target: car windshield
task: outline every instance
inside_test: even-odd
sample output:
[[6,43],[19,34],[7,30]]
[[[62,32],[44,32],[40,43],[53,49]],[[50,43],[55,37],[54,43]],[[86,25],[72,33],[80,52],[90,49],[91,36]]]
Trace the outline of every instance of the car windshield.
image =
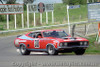
[[68,36],[67,32],[66,34],[65,31],[49,31],[47,32],[43,32],[43,36],[46,37],[56,37],[60,38]]

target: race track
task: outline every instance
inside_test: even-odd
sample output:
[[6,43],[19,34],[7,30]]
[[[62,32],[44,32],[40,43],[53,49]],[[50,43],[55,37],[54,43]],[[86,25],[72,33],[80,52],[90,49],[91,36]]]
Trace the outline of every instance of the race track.
[[10,36],[12,37],[8,37],[0,38],[0,67],[100,67],[100,55],[86,55],[80,56],[68,54],[66,55],[62,55],[62,54],[55,56],[50,56],[44,53],[38,54],[40,53],[35,54],[37,53],[33,54],[35,53],[31,53],[31,55],[27,56],[23,56],[19,54],[21,53],[16,52],[16,49],[13,44],[14,40],[16,37],[17,36]]

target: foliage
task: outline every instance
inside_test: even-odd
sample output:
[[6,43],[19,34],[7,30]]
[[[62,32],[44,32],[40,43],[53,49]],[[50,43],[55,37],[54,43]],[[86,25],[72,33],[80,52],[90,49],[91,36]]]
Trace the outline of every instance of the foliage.
[[89,1],[89,3],[96,2],[100,2],[100,0],[62,0],[64,4],[75,5],[82,4],[80,5],[87,4],[87,1]]
[[4,22],[6,20],[5,16],[7,15],[0,15],[0,22]]
[[16,0],[7,0],[7,3],[5,4],[15,4],[16,2]]
[[3,5],[3,2],[4,1],[0,0],[0,1]]
[[24,0],[24,4],[32,3],[36,0]]
[[24,9],[26,12],[27,8],[27,7],[24,3]]
[[71,0],[62,0],[64,4],[69,4],[69,1]]
[[89,36],[91,37],[87,40],[89,40],[89,45],[90,43],[88,50],[87,48],[86,53],[91,54],[100,54],[100,44],[98,45],[95,44],[96,36]]

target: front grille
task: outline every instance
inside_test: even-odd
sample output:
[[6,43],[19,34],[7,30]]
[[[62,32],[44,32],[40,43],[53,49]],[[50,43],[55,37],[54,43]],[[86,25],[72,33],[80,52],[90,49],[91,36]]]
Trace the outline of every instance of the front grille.
[[74,46],[80,46],[80,42],[69,42],[67,46],[69,47]]
[[88,42],[83,41],[81,42],[64,42],[60,43],[60,46],[63,47],[74,47],[77,46],[75,47],[80,46],[88,46]]

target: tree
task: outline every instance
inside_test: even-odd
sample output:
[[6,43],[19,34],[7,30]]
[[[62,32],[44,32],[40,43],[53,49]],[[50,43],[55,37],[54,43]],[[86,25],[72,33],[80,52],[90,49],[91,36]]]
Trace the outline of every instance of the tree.
[[90,4],[91,3],[96,2],[100,2],[100,0],[88,0]]
[[16,2],[16,0],[7,0],[6,3],[7,4],[15,4]]
[[83,4],[81,5],[86,4],[87,4],[87,0],[80,0],[79,4]]
[[74,5],[81,4],[86,4],[87,2],[87,0],[62,0],[64,4]]
[[26,4],[32,3],[37,0],[23,0],[24,4],[24,10],[26,10],[27,9]]
[[32,3],[37,0],[24,0],[24,4]]
[[63,0],[61,1],[65,4],[69,4],[69,0]]
[[3,2],[4,1],[0,0],[0,1],[3,5]]
[[79,1],[81,0],[70,0],[69,3],[71,5],[75,5],[79,4]]

